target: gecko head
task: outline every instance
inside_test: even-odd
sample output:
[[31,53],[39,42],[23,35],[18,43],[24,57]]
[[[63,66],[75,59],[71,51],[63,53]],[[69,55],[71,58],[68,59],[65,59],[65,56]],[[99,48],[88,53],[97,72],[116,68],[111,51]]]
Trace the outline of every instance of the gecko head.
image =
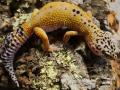
[[92,33],[94,34],[91,34],[86,37],[86,41],[89,47],[93,53],[104,58],[109,59],[115,59],[119,60],[120,58],[120,50],[116,41],[112,36],[112,34],[110,32],[96,31],[94,32]]

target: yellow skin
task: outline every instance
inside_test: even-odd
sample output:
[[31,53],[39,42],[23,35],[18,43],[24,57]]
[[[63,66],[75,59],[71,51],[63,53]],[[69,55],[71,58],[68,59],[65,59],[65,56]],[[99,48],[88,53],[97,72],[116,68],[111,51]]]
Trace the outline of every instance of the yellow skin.
[[48,38],[46,34],[46,32],[50,32],[64,26],[69,28],[73,31],[70,31],[66,32],[63,39],[66,44],[70,37],[70,36],[79,35],[84,35],[85,37],[85,39],[88,44],[88,45],[93,52],[98,55],[104,56],[107,58],[117,58],[117,53],[116,49],[117,47],[111,39],[111,34],[108,32],[104,32],[93,23],[91,19],[89,14],[85,12],[80,8],[77,6],[76,5],[64,2],[52,2],[47,4],[39,10],[36,9],[32,14],[31,19],[23,25],[24,31],[28,33],[28,35],[32,35],[30,34],[34,33],[39,37],[41,38],[43,42],[44,50],[49,51],[51,51],[52,50],[49,44],[49,42]]
[[33,33],[34,33],[39,37],[41,38],[43,42],[43,46],[44,50],[49,51],[51,51],[52,50],[49,44],[49,42],[48,38],[46,34],[46,32],[50,32],[54,30],[56,30],[61,27],[67,27],[71,29],[71,31],[66,32],[63,39],[63,40],[66,44],[67,42],[71,36],[80,35],[84,36],[87,44],[88,44],[89,47],[96,55],[103,56],[106,58],[114,59],[118,59],[117,53],[118,54],[117,48],[118,50],[117,46],[112,40],[111,34],[109,32],[105,32],[103,31],[99,28],[92,22],[90,14],[85,12],[80,8],[77,6],[76,5],[64,2],[52,2],[47,4],[39,10],[35,9],[34,12],[33,12],[30,20],[24,24],[23,23],[23,28],[25,32],[27,32],[28,35],[30,35]]

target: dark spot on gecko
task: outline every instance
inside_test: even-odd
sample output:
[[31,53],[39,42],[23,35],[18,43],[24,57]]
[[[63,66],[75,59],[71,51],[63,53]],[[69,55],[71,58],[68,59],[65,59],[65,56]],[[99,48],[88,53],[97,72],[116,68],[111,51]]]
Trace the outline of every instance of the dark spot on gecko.
[[106,46],[105,44],[104,48],[108,48],[107,44]]
[[100,39],[96,39],[97,44],[99,40]]
[[12,53],[14,52],[10,50],[10,49],[6,50],[10,53]]
[[67,10],[66,6],[64,9],[65,10]]
[[110,41],[108,39],[108,45],[110,45]]
[[9,39],[9,42],[12,42],[12,39]]
[[14,41],[17,42],[16,38],[14,38]]
[[95,31],[93,32],[97,34],[97,31]]
[[20,43],[18,42],[15,43],[18,45],[20,45]]
[[23,36],[24,35],[22,31],[20,31],[20,34]]
[[87,25],[90,27],[90,24]]
[[79,12],[81,11],[76,11],[77,14],[81,13]]
[[100,32],[98,33],[102,34],[104,33]]
[[102,40],[105,41],[105,39]]
[[86,24],[86,22],[83,23]]
[[19,29],[16,30],[18,34],[19,30]]
[[108,37],[105,37],[105,39],[108,39]]
[[95,47],[99,50],[101,50],[100,45],[98,45]]
[[52,6],[49,7],[52,8]]
[[10,47],[8,45],[4,45],[3,49],[5,50]]
[[5,66],[5,68],[9,69],[9,66]]
[[17,34],[19,34],[23,36],[24,35],[22,31],[22,30],[17,29]]
[[11,37],[14,37],[13,33],[11,33]]
[[82,14],[79,15],[82,16]]
[[[10,68],[8,69],[11,71],[14,69]],[[11,74],[13,74],[12,72]]]
[[102,52],[106,57],[112,58],[111,57],[111,56],[105,53],[104,49]]
[[76,16],[75,13],[74,16]]
[[11,42],[11,46],[15,47],[16,46],[12,43]]
[[95,50],[96,54],[97,53],[99,52]]
[[77,10],[73,9],[73,13],[74,12]]
[[115,45],[113,45],[114,51],[115,49]]
[[101,45],[102,44],[105,42],[101,41]]
[[105,51],[103,49],[102,53],[105,54]]
[[96,27],[93,28],[96,29]]
[[7,53],[5,54],[8,56],[11,54]]
[[93,26],[90,27],[93,28]]
[[111,49],[115,49],[114,48],[111,44]]
[[88,22],[91,22],[91,20],[88,20]]
[[14,38],[13,40],[18,46],[20,43],[19,39],[18,41],[17,38]]
[[10,40],[6,39],[6,44],[10,43]]

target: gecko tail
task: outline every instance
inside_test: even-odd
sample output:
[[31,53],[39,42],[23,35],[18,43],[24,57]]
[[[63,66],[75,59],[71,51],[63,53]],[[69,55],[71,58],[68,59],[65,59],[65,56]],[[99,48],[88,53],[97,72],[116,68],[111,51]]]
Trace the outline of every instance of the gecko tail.
[[14,57],[16,53],[19,49],[26,41],[29,37],[29,35],[27,35],[26,31],[25,33],[22,27],[18,28],[20,29],[15,30],[7,35],[4,41],[3,40],[3,44],[1,46],[1,50],[3,51],[0,51],[0,58],[1,58],[3,63],[6,70],[6,72],[7,70],[11,78],[17,86],[18,88],[19,86],[19,84],[14,71],[13,64]]
[[19,86],[19,84],[14,71],[13,64],[13,58],[12,60],[8,60],[6,61],[5,59],[5,62],[3,62],[5,68],[9,74],[11,78],[18,88]]

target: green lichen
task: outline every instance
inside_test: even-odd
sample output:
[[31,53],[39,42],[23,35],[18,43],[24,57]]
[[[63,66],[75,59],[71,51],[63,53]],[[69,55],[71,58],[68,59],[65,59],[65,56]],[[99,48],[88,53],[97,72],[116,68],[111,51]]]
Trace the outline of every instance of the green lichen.
[[31,13],[27,14],[23,13],[22,12],[19,8],[17,11],[18,11],[15,15],[15,21],[12,22],[13,28],[15,31],[18,27],[19,28],[20,25],[22,25],[22,23],[30,19]]
[[[84,76],[87,76],[87,72],[85,72],[85,68],[86,69],[83,64],[84,63],[79,64],[77,60],[78,59],[78,60],[82,60],[82,58],[75,58],[77,55],[76,55],[72,52],[68,50],[69,51],[64,50],[60,50],[62,51],[54,52],[50,55],[53,55],[49,57],[48,56],[43,54],[38,51],[36,51],[36,54],[39,60],[39,64],[41,68],[40,73],[39,71],[40,75],[41,76],[37,76],[37,78],[33,78],[33,88],[35,88],[37,90],[60,90],[62,88],[60,84],[60,78],[62,73],[67,72],[71,72],[74,76],[76,78],[80,79]],[[84,70],[81,70],[82,69]]]

